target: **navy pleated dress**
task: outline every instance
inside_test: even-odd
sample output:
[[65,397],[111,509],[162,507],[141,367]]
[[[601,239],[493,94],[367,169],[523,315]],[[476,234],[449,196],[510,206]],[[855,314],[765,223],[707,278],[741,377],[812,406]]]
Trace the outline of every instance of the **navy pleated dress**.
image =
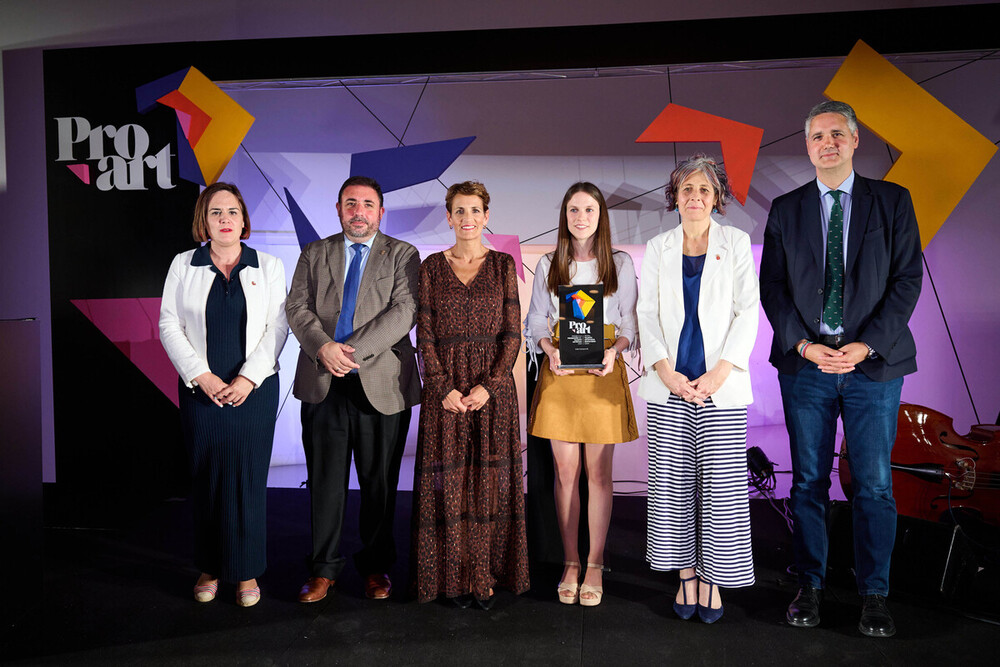
[[[245,581],[258,577],[266,569],[266,483],[272,448],[279,394],[277,374],[272,374],[250,393],[241,405],[218,407],[198,388],[191,389],[179,382],[180,413],[191,467],[195,533],[195,565],[203,572],[229,582]],[[207,361],[212,372],[227,383],[236,378],[245,361],[247,310],[239,273],[246,266],[258,266],[257,252],[245,246],[239,262],[233,269],[229,280],[213,265],[206,245],[194,254],[191,265],[208,265],[216,275],[206,302]]]

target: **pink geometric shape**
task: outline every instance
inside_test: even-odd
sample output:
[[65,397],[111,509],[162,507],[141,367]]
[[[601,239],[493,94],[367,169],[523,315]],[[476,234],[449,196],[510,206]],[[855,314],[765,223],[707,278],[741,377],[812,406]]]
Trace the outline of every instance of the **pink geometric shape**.
[[78,177],[83,182],[88,185],[90,184],[89,165],[85,164],[74,164],[72,165],[67,165],[68,169]]
[[161,298],[149,298],[99,299],[76,299],[70,301],[151,381],[176,406],[178,405],[177,374],[159,340],[158,324]]
[[178,109],[175,112],[185,137],[190,141],[190,133],[192,121],[192,116],[188,113],[187,113]]
[[492,247],[499,251],[509,253],[514,259],[517,272],[521,281],[525,283],[525,277],[520,247],[520,243],[518,235],[484,234],[483,236]]

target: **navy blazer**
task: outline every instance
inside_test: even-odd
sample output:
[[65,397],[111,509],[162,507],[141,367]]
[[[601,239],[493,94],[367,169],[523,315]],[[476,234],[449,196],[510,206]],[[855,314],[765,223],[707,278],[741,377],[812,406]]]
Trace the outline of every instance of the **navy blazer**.
[[[887,381],[916,371],[916,346],[907,324],[919,297],[922,279],[921,246],[918,227],[909,191],[898,184],[856,176],[853,191],[844,284],[844,335],[847,342],[862,341],[879,353],[877,358],[863,361],[856,367],[872,380]],[[825,245],[822,230],[819,190],[815,180],[773,201],[766,226],[760,274],[761,302],[774,331],[770,360],[780,373],[795,374],[808,363],[793,348],[800,339],[818,340],[823,303]]]

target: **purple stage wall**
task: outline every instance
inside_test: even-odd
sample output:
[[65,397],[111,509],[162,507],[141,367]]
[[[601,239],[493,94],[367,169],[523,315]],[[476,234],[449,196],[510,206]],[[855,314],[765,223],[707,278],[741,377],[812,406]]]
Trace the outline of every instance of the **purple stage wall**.
[[[733,205],[727,221],[748,231],[758,244],[771,199],[813,177],[801,138],[801,116],[819,99],[838,62],[809,61],[757,68],[687,67],[574,79],[447,83],[391,82],[346,90],[340,86],[254,90],[223,84],[257,120],[223,178],[239,183],[247,197],[255,232],[251,243],[284,259],[289,276],[298,252],[290,217],[279,194],[287,187],[322,236],[338,229],[333,209],[336,188],[347,174],[351,153],[397,145],[387,127],[410,144],[473,135],[478,138],[442,176],[444,183],[476,177],[487,183],[493,196],[492,232],[521,236],[527,269],[553,239],[558,201],[567,184],[580,179],[595,180],[610,198],[616,244],[632,247],[639,262],[643,242],[677,220],[663,211],[661,187],[675,160],[699,149],[718,154],[718,145],[637,145],[631,142],[669,101],[764,128],[764,138],[746,206]],[[52,159],[53,118],[76,114],[70,109],[41,115],[40,105],[12,105],[9,93],[7,122],[49,134],[49,219],[60,236],[52,243],[53,351],[56,362],[55,459],[47,452],[46,479],[87,477],[94,465],[119,465],[171,476],[178,468],[171,402],[68,300],[155,297],[170,255],[190,245],[185,235],[194,189],[175,191],[177,209],[145,215],[144,193],[135,193],[118,214],[90,188],[87,213],[58,209],[83,183]],[[1000,181],[995,161],[989,165],[927,249],[926,256],[983,422],[995,420],[1000,403],[1000,354],[991,343],[1000,315],[994,256],[1000,246],[991,197]],[[959,433],[975,420],[929,280],[913,319],[920,371],[906,380],[903,397],[954,416]],[[188,44],[84,50],[52,56],[80,61],[80,71],[101,71],[101,62],[127,62],[126,74],[57,94],[67,106],[117,85],[116,99],[125,100],[135,86],[193,64],[209,74],[226,67]],[[387,195],[385,229],[417,244],[424,253],[448,242],[441,184],[432,181]],[[1000,137],[1000,122],[978,81],[998,80],[998,61],[988,58],[931,79],[924,87],[987,137]],[[765,358],[770,333],[764,318],[752,367],[756,400],[750,415],[763,447],[780,466],[787,458],[776,379]],[[275,464],[301,463],[297,405],[291,397],[283,405],[275,451]],[[890,167],[893,153],[864,127],[856,164],[860,173],[877,178]],[[5,223],[5,231],[28,251],[5,265],[5,286],[37,261],[41,235]],[[73,253],[80,243],[95,253],[133,234],[138,246],[156,248],[144,262],[119,262],[132,252],[105,252],[100,268]],[[615,479],[645,479],[645,453],[640,443],[619,449]],[[40,75],[36,53],[5,56],[5,88]],[[929,58],[899,63],[903,71],[918,81],[952,69],[956,61]],[[291,337],[283,358],[282,384],[288,390],[296,341]],[[85,445],[101,438],[108,423],[119,425],[112,440],[96,450]],[[45,62],[49,93],[61,88],[58,69]],[[41,298],[5,298],[5,311],[40,302]],[[8,152],[31,143],[31,132],[8,138]],[[101,400],[103,386],[129,394],[125,400]],[[72,378],[93,378],[82,401]],[[154,447],[134,431],[155,424]],[[16,170],[8,169],[10,187],[24,187]],[[136,113],[133,104],[118,120],[106,120],[121,125]],[[123,379],[104,378],[110,364]],[[26,147],[28,163],[42,159]],[[96,275],[73,273],[74,265]],[[113,231],[98,223],[113,220]],[[18,293],[30,296],[39,285]]]

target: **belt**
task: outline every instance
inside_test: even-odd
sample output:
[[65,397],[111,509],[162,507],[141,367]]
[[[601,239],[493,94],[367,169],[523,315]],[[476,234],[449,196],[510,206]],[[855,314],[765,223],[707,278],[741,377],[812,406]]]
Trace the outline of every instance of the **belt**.
[[831,348],[838,349],[848,342],[843,334],[832,334],[830,335],[821,335],[815,342]]

